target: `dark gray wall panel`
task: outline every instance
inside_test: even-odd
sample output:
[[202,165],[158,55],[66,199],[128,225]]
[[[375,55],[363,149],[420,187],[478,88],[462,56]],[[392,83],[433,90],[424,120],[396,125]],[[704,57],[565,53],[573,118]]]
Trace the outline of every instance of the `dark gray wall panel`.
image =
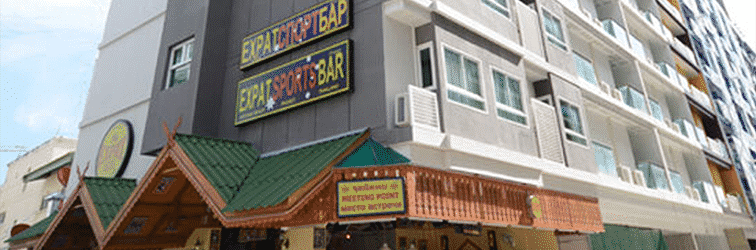
[[[270,0],[256,1],[240,0],[211,2],[213,3],[170,0],[156,78],[154,95],[151,104],[144,146],[145,151],[157,152],[166,142],[159,122],[166,119],[172,125],[180,114],[185,120],[178,132],[198,134],[251,142],[264,152],[285,148],[361,128],[370,127],[376,130],[386,130],[382,33],[382,0],[352,0],[352,27],[253,66],[242,71],[239,67],[242,39],[247,36],[306,9],[322,1],[318,0]],[[238,81],[260,73],[329,46],[345,39],[353,39],[352,77],[353,91],[238,126],[233,125]],[[195,53],[192,65],[190,82],[162,92],[168,54],[170,46],[191,35],[195,36]]]

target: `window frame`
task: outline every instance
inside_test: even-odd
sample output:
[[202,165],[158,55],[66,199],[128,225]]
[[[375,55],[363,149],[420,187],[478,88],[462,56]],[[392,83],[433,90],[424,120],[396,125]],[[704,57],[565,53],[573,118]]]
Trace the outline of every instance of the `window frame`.
[[[565,34],[564,30],[562,26],[561,18],[556,17],[549,11],[544,8],[541,8],[542,12],[541,14],[542,26],[543,30],[544,28],[544,33],[546,33],[546,40],[553,44],[555,46],[565,51],[568,51]],[[559,24],[559,31],[562,37],[561,40],[554,35],[550,33],[546,27],[547,25],[545,20],[547,14],[553,23],[555,19]]]
[[[485,92],[484,78],[481,69],[482,61],[476,58],[471,56],[467,53],[443,42],[441,46],[443,50],[442,63],[443,67],[444,83],[446,88],[444,92],[446,92],[444,96],[449,102],[484,114],[488,114],[488,111]],[[465,58],[478,64],[478,82],[480,91],[480,95],[473,93],[466,89],[454,85],[449,82],[446,58],[446,50],[448,50],[459,55],[461,59],[461,66],[464,86],[467,87],[466,71],[464,66]],[[482,102],[482,110],[475,107],[449,98],[448,95],[450,91],[476,100]]]
[[[559,109],[561,122],[560,126],[563,128],[562,131],[563,136],[567,142],[578,145],[585,148],[588,148],[588,139],[586,133],[586,129],[585,125],[583,121],[584,120],[583,113],[580,107],[573,102],[563,98],[559,98]],[[564,122],[565,120],[564,114],[562,111],[563,107],[565,102],[569,106],[574,107],[578,113],[577,117],[579,118],[580,127],[582,131],[580,132],[574,130],[566,127]],[[585,144],[569,139],[568,134],[572,136],[578,137],[585,141]]]
[[[512,74],[507,73],[499,68],[495,66],[491,65],[489,68],[491,73],[491,81],[493,88],[495,108],[498,109],[502,109],[507,112],[522,116],[525,120],[525,124],[519,123],[502,117],[498,115],[498,110],[497,110],[496,115],[497,118],[507,122],[515,124],[526,128],[530,128],[529,118],[526,105],[525,105],[523,89],[522,80],[517,77],[512,77]],[[498,97],[497,84],[494,71],[501,74],[505,77],[506,87],[509,88],[509,80],[511,79],[517,81],[519,88],[520,99],[522,110],[517,110],[517,109],[506,104],[500,103],[497,98]]]
[[[430,41],[416,46],[415,51],[415,64],[416,74],[415,74],[417,86],[426,89],[430,90],[434,90],[438,89],[436,75],[436,63],[434,51],[433,41]],[[431,71],[431,86],[423,87],[422,59],[420,55],[421,50],[422,51],[429,48],[430,57]]]
[[[171,86],[171,81],[173,77],[175,71],[186,66],[188,71],[187,82],[191,77],[191,63],[193,59],[194,55],[194,37],[191,37],[176,44],[170,47],[170,51],[168,55],[166,77],[165,84],[163,89],[169,89],[184,83],[180,83]],[[174,60],[175,54],[180,48],[182,51],[182,59],[180,63],[174,64]],[[190,45],[191,47],[191,53],[185,53]],[[187,55],[189,56],[187,61]]]
[[507,5],[508,6],[503,6],[496,0],[481,0],[481,3],[491,9],[504,16],[508,19],[511,19],[511,9],[509,8],[510,2],[509,4],[508,0],[503,0]]

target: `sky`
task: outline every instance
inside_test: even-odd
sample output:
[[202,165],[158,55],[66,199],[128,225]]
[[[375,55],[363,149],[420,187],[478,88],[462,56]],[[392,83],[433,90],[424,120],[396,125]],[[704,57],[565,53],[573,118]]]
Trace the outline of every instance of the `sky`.
[[[81,119],[98,48],[111,0],[1,0],[0,5],[0,146],[24,146],[30,149],[57,135],[73,138],[78,136],[78,125]],[[0,183],[4,183],[7,164],[18,157],[19,153],[0,152]]]
[[[101,39],[105,21],[111,0],[1,0],[0,5],[0,146],[24,146],[30,149],[57,135],[76,138],[97,53],[97,47]],[[724,0],[730,16],[734,20],[751,47],[756,49],[756,0]],[[18,157],[19,153],[0,152],[0,183],[4,183],[7,164]]]
[[725,7],[731,20],[733,20],[743,36],[744,40],[748,43],[752,50],[756,51],[756,0],[724,0]]

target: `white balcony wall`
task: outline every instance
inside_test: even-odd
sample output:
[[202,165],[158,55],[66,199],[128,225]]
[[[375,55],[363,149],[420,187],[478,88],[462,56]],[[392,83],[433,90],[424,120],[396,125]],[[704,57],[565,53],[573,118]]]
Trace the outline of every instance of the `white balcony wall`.
[[407,85],[412,85],[421,86],[415,71],[417,63],[414,57],[416,53],[415,46],[415,35],[413,28],[389,17],[384,16],[383,20],[384,60],[387,62],[396,62],[385,64],[384,75],[385,75],[386,89],[385,101],[386,105],[386,124],[389,124],[388,129],[394,128],[394,98],[398,94],[407,92]]
[[[689,168],[685,160],[684,156],[689,154],[680,150],[675,146],[666,146],[665,149],[665,157],[669,171],[674,171],[679,173],[685,186],[691,186],[692,184],[691,179],[689,173]],[[690,166],[691,169],[701,166]]]
[[652,131],[643,129],[637,129],[633,128],[628,130],[628,134],[630,138],[630,143],[632,147],[632,152],[636,163],[640,163],[647,162],[655,164],[659,166],[664,166],[661,155],[661,151],[658,146],[656,139]]
[[633,153],[633,146],[631,142],[630,136],[627,125],[619,122],[611,121],[609,123],[611,126],[614,143],[615,150],[614,151],[615,156],[617,159],[617,166],[626,166],[635,169],[637,165],[636,159]]
[[616,64],[611,66],[611,70],[613,78],[615,82],[615,87],[620,88],[618,87],[625,86],[630,86],[637,90],[642,92],[643,88],[644,89],[642,84],[638,69],[635,64],[627,62]]
[[593,0],[576,0],[580,3],[580,8],[581,9],[577,10],[585,14],[586,13],[588,14],[591,20],[598,17],[595,5]]

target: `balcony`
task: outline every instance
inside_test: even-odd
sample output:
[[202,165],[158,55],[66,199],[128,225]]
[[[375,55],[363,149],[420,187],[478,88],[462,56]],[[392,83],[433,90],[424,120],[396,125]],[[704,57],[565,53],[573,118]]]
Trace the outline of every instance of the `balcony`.
[[618,89],[622,95],[622,98],[625,104],[631,107],[644,113],[646,113],[646,104],[644,95],[635,89],[628,86],[623,86]]
[[652,163],[645,162],[638,165],[637,169],[643,172],[647,187],[653,189],[669,190],[669,184],[668,184],[664,168],[661,167]]
[[674,67],[665,62],[657,62],[656,65],[657,69],[664,75],[672,82],[675,83],[679,83],[678,75],[675,73],[677,72]]

